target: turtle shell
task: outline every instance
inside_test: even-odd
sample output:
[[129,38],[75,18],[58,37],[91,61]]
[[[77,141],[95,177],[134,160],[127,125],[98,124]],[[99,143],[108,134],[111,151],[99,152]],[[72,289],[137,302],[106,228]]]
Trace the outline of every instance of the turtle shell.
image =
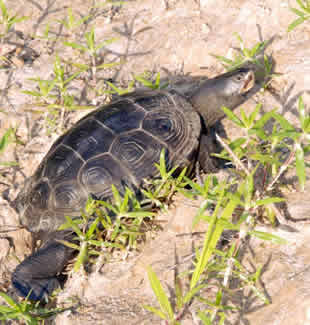
[[124,96],[108,105],[101,107],[87,115],[54,143],[35,173],[28,181],[24,188],[16,199],[21,222],[30,232],[53,231],[64,222],[66,216],[76,216],[80,214],[89,196],[106,200],[112,196],[111,185],[113,184],[122,192],[126,186],[136,190],[140,187],[144,179],[156,177],[159,173],[154,164],[159,162],[161,150],[165,148],[167,168],[177,165],[181,167],[190,166],[195,159],[197,153],[201,128],[200,117],[187,100],[179,94],[162,91],[141,91]]

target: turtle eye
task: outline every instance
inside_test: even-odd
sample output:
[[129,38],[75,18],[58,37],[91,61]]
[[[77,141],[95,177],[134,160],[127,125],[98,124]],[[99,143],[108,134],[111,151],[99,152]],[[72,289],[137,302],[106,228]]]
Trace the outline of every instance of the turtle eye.
[[238,82],[243,80],[243,75],[239,74],[235,77],[236,82],[237,80]]

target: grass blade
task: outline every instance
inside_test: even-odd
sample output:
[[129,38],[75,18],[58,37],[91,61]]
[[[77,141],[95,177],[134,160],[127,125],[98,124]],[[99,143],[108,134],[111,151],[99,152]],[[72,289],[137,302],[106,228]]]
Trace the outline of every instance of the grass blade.
[[[161,311],[168,316],[169,319],[172,320],[174,319],[174,314],[172,308],[172,307],[164,290],[160,282],[155,273],[149,265],[147,269],[148,276],[152,289],[156,296],[161,308]],[[166,318],[165,316],[164,319]]]

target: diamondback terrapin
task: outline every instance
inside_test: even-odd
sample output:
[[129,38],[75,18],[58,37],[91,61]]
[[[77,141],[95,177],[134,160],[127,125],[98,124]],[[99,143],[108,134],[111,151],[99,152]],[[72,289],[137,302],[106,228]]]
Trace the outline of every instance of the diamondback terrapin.
[[154,91],[142,90],[125,95],[105,106],[99,108],[84,117],[54,143],[34,174],[25,184],[24,188],[16,198],[15,205],[20,217],[20,223],[31,232],[43,237],[47,235],[44,245],[18,265],[12,276],[12,282],[19,295],[26,296],[31,292],[29,297],[33,300],[40,300],[43,296],[48,295],[59,285],[58,276],[72,256],[73,249],[63,245],[56,240],[65,236],[66,232],[56,232],[57,228],[65,222],[65,216],[79,216],[89,196],[101,199],[111,199],[111,185],[114,184],[121,192],[126,186],[138,191],[144,179],[158,177],[158,171],[154,165],[159,160],[161,151],[165,148],[167,168],[177,165],[181,167],[189,166],[189,170],[198,161],[206,173],[211,167],[210,152],[207,129],[223,116],[222,106],[233,108],[243,102],[245,94],[254,86],[254,72],[249,69],[243,68],[232,72],[226,73],[202,83],[191,95],[186,97],[175,91]]

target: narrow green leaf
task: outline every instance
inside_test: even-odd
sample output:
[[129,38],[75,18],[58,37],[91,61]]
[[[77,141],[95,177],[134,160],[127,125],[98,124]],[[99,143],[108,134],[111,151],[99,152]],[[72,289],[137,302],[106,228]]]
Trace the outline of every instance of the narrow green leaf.
[[11,312],[12,312],[12,307],[11,307],[0,305],[0,314],[7,314]]
[[251,172],[251,174],[246,176],[245,180],[244,181],[244,189],[243,193],[245,201],[245,204],[246,208],[249,208],[252,200],[254,188],[254,183],[253,172]]
[[253,128],[258,129],[264,128],[263,127],[271,118],[273,118],[273,115],[276,110],[277,109],[275,109],[271,111],[266,113],[254,124]]
[[243,123],[246,128],[249,128],[250,125],[249,120],[245,113],[243,109],[242,110],[242,107],[240,111],[241,119]]
[[183,300],[185,304],[191,303],[190,302],[195,295],[203,288],[207,285],[206,284],[202,284],[195,287],[188,292],[185,294],[187,295],[185,295]]
[[77,272],[81,267],[83,265],[87,258],[88,252],[88,246],[86,242],[83,242],[80,247],[80,250],[76,261],[74,265],[74,272]]
[[304,147],[304,154],[306,154],[310,152],[310,145],[308,145]]
[[60,230],[68,229],[70,226],[78,236],[83,236],[82,232],[81,231],[75,221],[70,218],[69,216],[65,216],[65,217],[67,221],[67,222],[60,226],[59,229]]
[[[307,7],[304,5],[303,0],[296,0],[296,1],[300,7],[301,8],[304,10],[307,10]],[[308,1],[309,5],[310,5],[310,4]],[[309,0],[304,0],[307,1]]]
[[252,230],[254,231],[249,231],[248,234],[252,235],[260,239],[267,240],[277,244],[287,244],[287,241],[284,239],[275,235],[269,233],[258,231]]
[[0,296],[7,302],[7,304],[14,308],[15,308],[19,310],[19,305],[9,296],[3,292],[0,292]]
[[143,309],[144,308],[155,314],[161,318],[165,320],[166,319],[166,315],[160,310],[151,306],[147,305],[143,305]]
[[0,0],[0,5],[2,13],[2,14],[4,18],[8,16],[7,8],[6,7],[4,2],[2,1],[4,0]]
[[226,64],[230,65],[234,63],[234,61],[223,56],[221,56],[212,54],[210,55],[216,58],[221,61],[225,62]]
[[91,236],[94,232],[96,229],[99,222],[99,217],[97,217],[93,222],[87,231],[87,236]]
[[203,325],[212,325],[212,319],[204,313],[201,311],[199,311],[198,314],[199,317],[203,323]]
[[263,199],[262,199],[255,202],[256,205],[258,206],[262,205],[266,205],[274,203],[282,202],[286,200],[285,199],[277,197],[271,197]]
[[287,31],[290,32],[295,28],[301,24],[305,21],[305,18],[303,17],[301,17],[297,19],[292,22],[288,27]]
[[100,65],[97,65],[96,68],[99,69],[105,69],[112,68],[121,64],[123,63],[121,62],[113,62],[111,63],[104,63]]
[[306,175],[305,164],[304,153],[303,149],[299,143],[295,143],[296,155],[296,172],[299,180],[300,188],[301,186],[301,191],[304,191],[306,179]]
[[226,219],[230,220],[230,218],[232,215],[237,205],[239,204],[240,200],[238,200],[236,196],[233,196],[229,201],[227,205],[225,207],[221,215],[221,219]]
[[10,167],[15,166],[19,166],[19,163],[14,161],[10,161],[12,162],[0,162],[0,166]]
[[163,289],[161,284],[155,273],[149,265],[147,269],[148,276],[152,289],[156,296],[161,308],[161,310],[164,314],[168,316],[168,319],[172,320],[174,319],[174,315],[172,307],[164,290]]
[[300,17],[303,18],[305,17],[305,13],[295,8],[290,8],[290,10]]
[[281,115],[275,112],[276,111],[271,111],[273,112],[270,112],[273,118],[275,118],[280,124],[284,130],[289,131],[295,131],[295,129],[293,125],[288,122],[288,120]]
[[252,58],[251,51],[249,49],[245,48],[243,48],[243,51],[242,51],[245,57],[250,58]]
[[62,243],[64,245],[74,249],[79,250],[80,248],[80,246],[70,242],[63,240],[59,240],[61,239],[57,240],[57,242]]
[[8,145],[10,142],[11,137],[13,133],[13,129],[11,128],[9,128],[5,133],[0,140],[0,153],[2,153]]
[[236,124],[242,128],[244,128],[244,124],[242,122],[229,108],[222,106],[221,108],[230,120],[231,120]]
[[102,48],[109,45],[110,44],[116,41],[117,40],[119,39],[117,38],[112,38],[108,40],[106,40],[102,42],[98,45],[95,47],[95,51],[97,51]]
[[179,277],[176,277],[174,283],[175,288],[176,304],[178,310],[181,310],[184,304],[183,297],[182,285]]
[[190,287],[192,290],[196,286],[199,280],[201,275],[204,271],[207,264],[216,246],[216,244],[221,235],[223,230],[221,226],[217,226],[217,215],[221,205],[223,199],[224,193],[224,184],[221,190],[217,204],[215,209],[212,215],[210,223],[208,229],[206,233],[203,247],[201,253],[199,257],[191,280]]
[[163,179],[164,178],[165,178],[167,173],[165,157],[166,151],[165,149],[162,149],[160,155],[160,163],[159,167],[160,173]]
[[258,103],[255,108],[253,112],[250,114],[249,119],[251,125],[253,124],[256,118],[256,117],[260,110],[262,106],[262,104],[260,103]]
[[138,218],[149,217],[153,217],[157,214],[156,213],[147,211],[132,211],[134,212],[129,212],[125,215],[129,218]]
[[113,199],[114,199],[116,205],[119,206],[121,205],[122,199],[118,190],[114,184],[111,185],[113,195]]

